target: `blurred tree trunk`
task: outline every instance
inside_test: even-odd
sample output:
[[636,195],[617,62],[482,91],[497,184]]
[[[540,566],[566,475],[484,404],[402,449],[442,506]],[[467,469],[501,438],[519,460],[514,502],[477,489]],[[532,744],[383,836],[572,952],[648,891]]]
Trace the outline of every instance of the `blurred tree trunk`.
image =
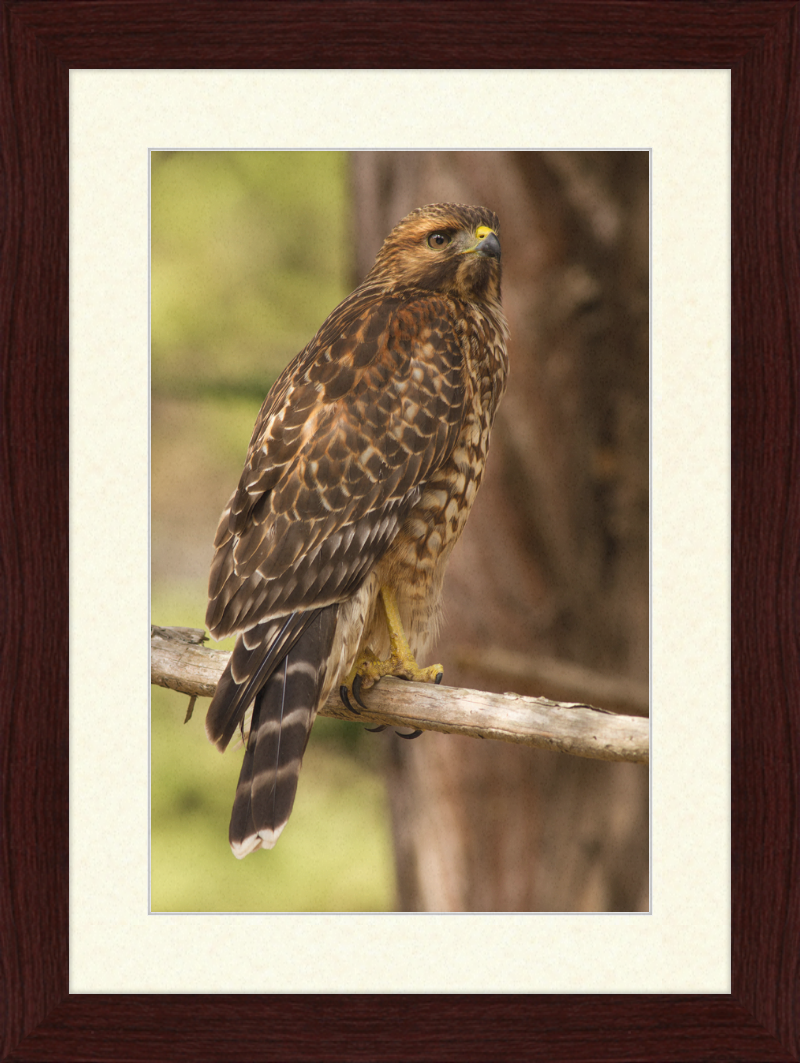
[[[445,622],[435,658],[445,664],[445,683],[504,691],[512,687],[500,674],[474,665],[491,647],[574,662],[610,675],[648,680],[648,157],[646,152],[365,152],[352,155],[357,271],[362,278],[388,230],[411,209],[435,200],[482,204],[496,210],[501,222],[504,303],[511,328],[511,382],[496,422],[485,481],[445,579]],[[398,909],[413,911],[634,911],[648,908],[648,775],[644,768],[429,733],[411,743],[388,740],[389,778],[398,878]],[[512,680],[518,693],[563,694],[524,686]]]

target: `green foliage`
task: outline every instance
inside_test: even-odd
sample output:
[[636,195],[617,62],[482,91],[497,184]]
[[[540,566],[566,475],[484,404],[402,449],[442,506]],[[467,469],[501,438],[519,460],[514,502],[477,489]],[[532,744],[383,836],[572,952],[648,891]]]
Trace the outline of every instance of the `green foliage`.
[[183,725],[188,697],[153,687],[152,711],[151,868],[151,903],[153,911],[357,911],[391,910],[393,899],[393,871],[385,792],[379,773],[327,742],[316,723],[305,757],[294,813],[274,850],[259,851],[238,862],[231,852],[226,838],[230,811],[241,761],[241,749],[231,748],[221,755],[205,736],[203,721],[207,701],[199,700],[192,720]]
[[330,152],[157,152],[152,155],[151,194],[152,324],[153,388],[183,395],[209,388],[249,387],[264,395],[265,369],[271,378],[311,337],[327,315],[347,292],[350,263],[344,192],[346,156]]

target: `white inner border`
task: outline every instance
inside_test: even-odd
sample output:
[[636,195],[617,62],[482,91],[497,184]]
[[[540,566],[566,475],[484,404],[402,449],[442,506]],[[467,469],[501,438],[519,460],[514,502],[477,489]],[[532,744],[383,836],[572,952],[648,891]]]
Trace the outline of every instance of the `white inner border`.
[[[70,576],[70,991],[75,992],[276,992],[713,993],[730,991],[729,533],[730,77],[728,71],[74,71],[70,74],[71,553]],[[456,914],[148,915],[148,527],[148,153],[151,148],[462,149],[652,149],[652,438],[653,911],[650,915]]]

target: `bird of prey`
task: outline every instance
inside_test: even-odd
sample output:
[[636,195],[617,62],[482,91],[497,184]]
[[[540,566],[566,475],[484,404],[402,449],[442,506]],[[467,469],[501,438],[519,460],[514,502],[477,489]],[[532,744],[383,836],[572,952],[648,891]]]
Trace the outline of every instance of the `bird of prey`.
[[361,693],[384,675],[439,682],[442,666],[419,667],[437,630],[444,566],[464,526],[482,478],[492,423],[507,380],[507,325],[502,308],[499,228],[496,214],[482,207],[438,203],[414,210],[390,232],[365,280],[333,312],[273,385],[257,418],[241,479],[222,515],[215,540],[206,623],[213,637],[239,636],[206,715],[207,736],[223,751],[239,727],[246,744],[230,825],[229,842],[236,857],[274,845],[292,810],[303,755],[316,712],[335,689],[350,709]]

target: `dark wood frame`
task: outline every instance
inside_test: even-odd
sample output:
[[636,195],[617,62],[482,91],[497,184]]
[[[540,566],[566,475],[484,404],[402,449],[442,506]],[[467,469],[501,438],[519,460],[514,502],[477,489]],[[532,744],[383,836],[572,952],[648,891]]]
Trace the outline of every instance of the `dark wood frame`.
[[[0,971],[4,1023],[0,1043],[3,1060],[593,1060],[797,1060],[800,1056],[800,729],[798,725],[798,530],[800,526],[800,268],[798,216],[800,181],[800,0],[622,0],[494,0],[387,1],[203,0],[2,0],[1,119],[0,392],[0,613],[5,628],[0,649],[2,842],[0,846]],[[730,68],[732,72],[733,280],[732,289],[733,487],[733,992],[729,995],[373,996],[68,995],[68,584],[68,70],[72,68],[336,67],[587,67]]]

